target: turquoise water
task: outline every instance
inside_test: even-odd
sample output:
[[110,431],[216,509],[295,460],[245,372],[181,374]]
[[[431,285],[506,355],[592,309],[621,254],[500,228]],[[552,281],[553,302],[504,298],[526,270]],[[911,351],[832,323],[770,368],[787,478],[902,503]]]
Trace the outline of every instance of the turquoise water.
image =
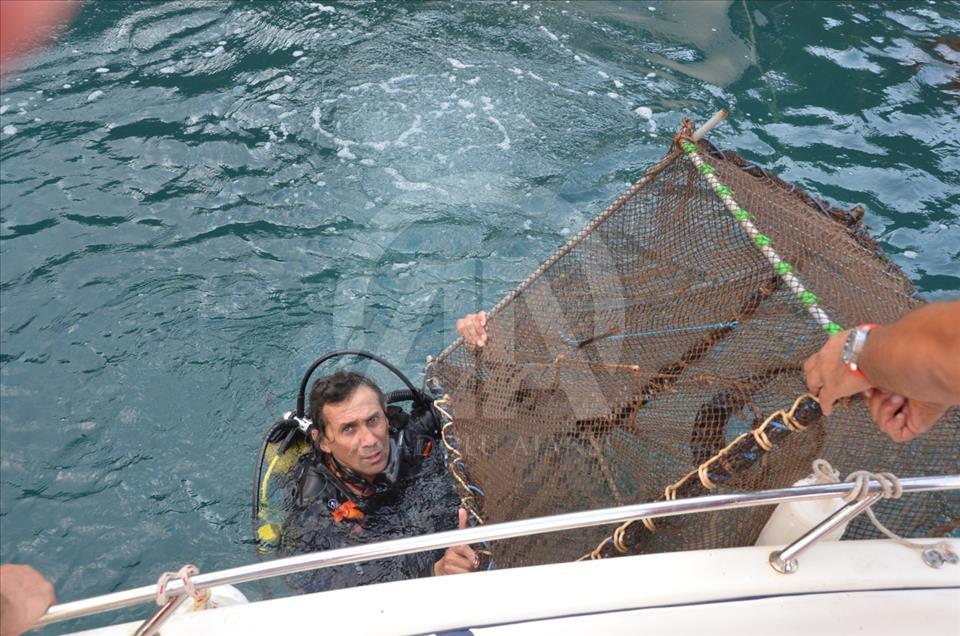
[[960,296],[960,7],[959,3],[648,2],[285,3],[87,3],[66,34],[5,78],[0,105],[0,399],[0,525],[0,560],[30,562],[55,581],[62,601],[145,584],[190,560],[205,572],[250,562],[249,493],[255,450],[266,425],[292,406],[299,377],[312,358],[336,346],[378,351],[417,379],[425,358],[453,340],[453,321],[465,312],[492,305],[664,153],[683,114],[701,121],[723,106],[732,116],[711,138],[844,207],[863,203],[872,232],[928,299]]

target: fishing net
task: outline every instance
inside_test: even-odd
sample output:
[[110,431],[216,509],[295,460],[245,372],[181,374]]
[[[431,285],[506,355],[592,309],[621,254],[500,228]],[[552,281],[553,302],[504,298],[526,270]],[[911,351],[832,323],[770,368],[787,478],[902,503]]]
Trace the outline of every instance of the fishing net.
[[[688,122],[665,157],[489,312],[487,346],[475,353],[458,341],[428,364],[427,376],[447,420],[444,435],[451,471],[474,523],[491,523],[662,499],[785,487],[810,473],[812,460],[823,457],[845,474],[860,469],[891,471],[901,477],[956,473],[960,467],[960,411],[953,409],[929,434],[900,445],[876,429],[861,398],[854,398],[824,419],[814,399],[804,397],[803,361],[820,348],[830,333],[865,322],[890,322],[922,303],[906,276],[884,256],[862,225],[862,209],[840,211],[729,151],[721,151],[705,140],[691,142]],[[497,568],[615,555],[751,545],[774,508],[756,508],[638,521],[623,529],[599,527],[500,541],[490,547]],[[924,493],[878,503],[874,509],[891,530],[909,536],[935,536],[950,530],[960,516],[960,502],[951,493]],[[845,539],[881,537],[862,516],[848,526]]]

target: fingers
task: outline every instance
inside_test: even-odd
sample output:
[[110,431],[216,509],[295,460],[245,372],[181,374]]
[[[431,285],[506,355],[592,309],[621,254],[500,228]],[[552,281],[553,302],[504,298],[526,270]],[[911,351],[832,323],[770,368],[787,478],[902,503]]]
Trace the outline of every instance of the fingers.
[[477,349],[481,348],[485,345],[487,340],[486,323],[487,319],[486,312],[482,311],[475,314],[469,314],[456,322],[456,328],[458,332],[463,338],[465,344],[472,349]]
[[823,416],[831,416],[833,409],[833,404],[837,397],[829,387],[822,387],[819,392],[818,398]]
[[467,522],[467,511],[463,508],[459,508],[458,513],[458,529],[464,529],[468,527]]
[[803,367],[805,376],[805,380],[807,388],[813,395],[817,395],[822,384],[819,377],[817,360],[819,354],[814,354],[805,360]]
[[871,418],[875,421],[880,431],[889,435],[893,440],[901,443],[909,441],[931,429],[950,406],[905,398],[900,395],[888,393],[878,389],[872,389],[864,392]]
[[822,390],[824,383],[819,362],[821,354],[819,352],[807,358],[804,364],[804,369],[805,381],[808,391],[813,395],[818,398],[822,411],[825,416],[829,416],[832,412],[833,399],[828,399],[829,394],[825,395]]
[[867,401],[871,417],[877,425],[879,430],[887,434],[896,441],[901,442],[906,441],[916,435],[910,431],[908,408],[909,402],[900,395],[892,394],[877,390],[871,392],[871,398]]
[[479,564],[479,558],[475,552],[467,545],[461,545],[448,548],[443,557],[435,566],[434,570],[436,575],[445,575],[472,572],[478,568]]

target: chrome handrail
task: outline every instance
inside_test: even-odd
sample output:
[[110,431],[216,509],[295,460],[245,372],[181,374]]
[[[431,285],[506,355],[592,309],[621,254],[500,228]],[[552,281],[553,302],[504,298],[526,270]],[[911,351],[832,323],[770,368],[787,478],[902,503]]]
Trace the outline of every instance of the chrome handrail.
[[[831,498],[847,494],[852,486],[849,482],[775,489],[744,493],[716,495],[592,510],[480,526],[294,556],[194,576],[191,581],[198,590],[224,585],[241,583],[328,567],[449,547],[623,522],[640,518],[653,518]],[[137,605],[155,600],[157,586],[152,585],[51,606],[35,627]],[[904,493],[952,490],[960,490],[960,474],[936,477],[903,478],[900,482]],[[167,587],[168,595],[183,594],[182,581],[171,580]],[[870,480],[869,492],[879,492],[882,488],[879,482]]]

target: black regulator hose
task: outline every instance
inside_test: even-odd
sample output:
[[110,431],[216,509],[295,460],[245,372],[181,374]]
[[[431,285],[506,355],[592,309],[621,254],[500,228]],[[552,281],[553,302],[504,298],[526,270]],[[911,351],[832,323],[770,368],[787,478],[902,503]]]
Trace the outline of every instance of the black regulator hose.
[[411,399],[418,404],[422,405],[429,402],[424,396],[398,368],[377,355],[361,350],[339,350],[327,354],[316,360],[306,372],[302,380],[298,396],[296,415],[301,418],[305,416],[305,407],[306,387],[313,372],[323,363],[333,358],[350,355],[370,359],[384,366],[400,379],[406,386],[412,395]]

